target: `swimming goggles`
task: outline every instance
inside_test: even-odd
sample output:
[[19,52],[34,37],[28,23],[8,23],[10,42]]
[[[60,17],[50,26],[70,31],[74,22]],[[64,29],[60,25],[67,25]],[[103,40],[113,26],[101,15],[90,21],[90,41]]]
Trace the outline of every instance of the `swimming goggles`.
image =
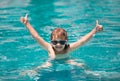
[[50,42],[54,45],[58,44],[58,43],[62,45],[65,45],[67,41],[68,40],[53,40]]

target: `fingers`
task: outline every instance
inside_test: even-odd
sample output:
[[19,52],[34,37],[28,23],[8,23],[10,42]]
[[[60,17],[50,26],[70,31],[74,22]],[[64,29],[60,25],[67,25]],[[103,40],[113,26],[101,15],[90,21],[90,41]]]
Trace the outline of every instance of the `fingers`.
[[24,17],[20,17],[20,20],[23,24],[24,20]]
[[24,19],[22,18],[24,17],[20,17],[20,20]]
[[102,25],[98,25],[101,27],[102,27]]
[[96,26],[99,25],[98,22],[98,20],[96,20]]

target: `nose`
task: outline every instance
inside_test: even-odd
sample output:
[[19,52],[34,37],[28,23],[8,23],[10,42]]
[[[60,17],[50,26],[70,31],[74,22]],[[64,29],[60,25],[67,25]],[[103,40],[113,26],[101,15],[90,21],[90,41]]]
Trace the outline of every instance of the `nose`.
[[57,43],[58,46],[62,44],[58,43]]

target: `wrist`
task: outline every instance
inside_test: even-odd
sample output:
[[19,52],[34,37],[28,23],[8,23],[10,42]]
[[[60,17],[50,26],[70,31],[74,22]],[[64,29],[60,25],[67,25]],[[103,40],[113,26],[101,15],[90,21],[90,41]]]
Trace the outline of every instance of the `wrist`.
[[30,23],[28,21],[23,24],[26,26]]
[[97,33],[97,28],[96,26],[93,30],[94,34]]

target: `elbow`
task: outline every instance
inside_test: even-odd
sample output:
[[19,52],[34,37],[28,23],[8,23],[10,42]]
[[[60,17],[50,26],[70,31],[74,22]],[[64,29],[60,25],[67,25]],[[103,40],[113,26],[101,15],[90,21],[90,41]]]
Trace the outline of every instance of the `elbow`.
[[54,54],[52,57],[51,55],[49,59],[51,60],[54,60],[55,58]]
[[83,38],[79,41],[83,44],[90,40],[90,38]]
[[54,60],[56,58],[55,54],[50,54],[49,56],[51,60]]

